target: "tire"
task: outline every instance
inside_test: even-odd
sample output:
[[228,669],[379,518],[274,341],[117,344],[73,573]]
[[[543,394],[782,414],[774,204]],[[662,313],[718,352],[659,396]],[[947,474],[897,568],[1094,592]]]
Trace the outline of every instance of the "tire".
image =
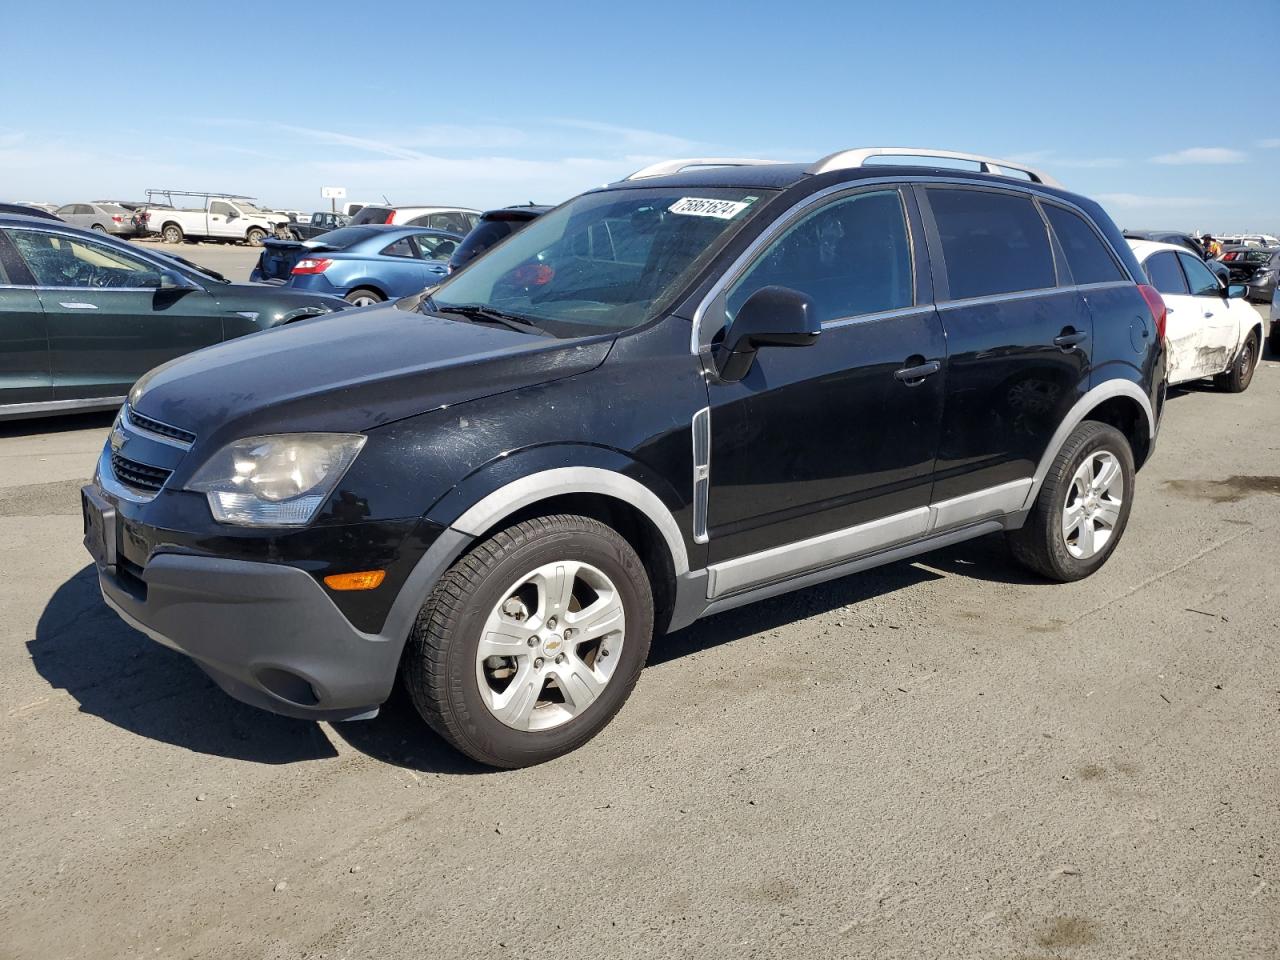
[[163,242],[171,244],[178,244],[183,242],[184,238],[184,234],[180,226],[171,223],[166,225],[162,228],[161,237]]
[[1250,333],[1229,370],[1214,377],[1213,381],[1216,388],[1231,393],[1239,393],[1245,391],[1250,385],[1256,366],[1259,345],[1258,340],[1254,333]]
[[256,247],[261,246],[266,236],[266,232],[259,227],[253,227],[246,232],[245,239],[248,245]]
[[[1034,504],[1022,528],[1007,532],[1006,538],[1014,558],[1024,566],[1050,580],[1068,582],[1083,579],[1101,567],[1115,549],[1123,534],[1132,506],[1136,472],[1131,448],[1125,436],[1113,426],[1095,421],[1084,421],[1074,430],[1053,461]],[[1098,522],[1087,519],[1091,513],[1077,480],[1087,459],[1097,468],[1110,461],[1119,469],[1119,496],[1114,485],[1101,493],[1094,492]],[[1082,519],[1079,526],[1069,528],[1066,512],[1071,503],[1080,503]],[[1086,523],[1093,532],[1087,543],[1084,531]],[[1098,468],[1096,476],[1103,480],[1104,472]],[[1100,545],[1096,541],[1104,532],[1106,537]]]
[[[510,769],[543,763],[580,747],[603,729],[626,701],[647,658],[653,629],[653,595],[643,564],[630,545],[613,529],[591,518],[558,514],[521,522],[493,535],[461,557],[439,581],[411,631],[401,668],[402,679],[418,712],[434,731],[466,756],[489,766]],[[580,606],[542,607],[534,580],[550,571],[563,577],[564,565],[578,571],[570,577],[572,600]],[[563,610],[561,631],[580,621],[589,637],[591,622],[620,628],[603,639],[586,641],[548,631],[557,610]],[[552,681],[562,673],[586,689],[587,678],[596,684],[593,696],[575,690],[573,701]],[[503,689],[495,689],[489,666],[496,661],[515,674]],[[501,641],[511,657],[481,656],[482,636],[488,650]],[[584,602],[598,613],[575,622]],[[596,579],[584,596],[582,585],[589,572]],[[544,593],[549,597],[559,592],[549,578]],[[516,594],[532,599],[532,612]],[[526,627],[512,619],[524,611]],[[513,637],[500,633],[510,627]]]
[[1271,328],[1269,337],[1270,345],[1270,349],[1273,357],[1280,357],[1280,322],[1273,322]]
[[352,289],[344,298],[350,303],[355,306],[365,306],[382,302],[386,299],[379,292],[370,288],[362,288]]
[[100,224],[93,224],[91,228],[92,231],[105,234],[107,232],[105,227]]

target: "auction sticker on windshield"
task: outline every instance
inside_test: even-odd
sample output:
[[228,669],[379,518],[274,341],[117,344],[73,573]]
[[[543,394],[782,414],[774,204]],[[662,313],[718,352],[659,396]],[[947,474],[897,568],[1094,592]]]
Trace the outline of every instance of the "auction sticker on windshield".
[[731,219],[749,206],[749,202],[689,197],[683,197],[668,208],[671,213],[687,215],[711,217],[721,219]]

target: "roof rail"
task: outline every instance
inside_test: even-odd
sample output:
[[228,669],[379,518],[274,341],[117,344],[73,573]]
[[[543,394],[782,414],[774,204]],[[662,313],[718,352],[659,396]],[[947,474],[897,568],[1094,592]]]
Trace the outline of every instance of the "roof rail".
[[1007,169],[1025,174],[1033,182],[1048,186],[1061,188],[1062,184],[1054,178],[1024,163],[953,151],[925,148],[885,147],[869,147],[845,150],[830,154],[810,166],[806,172],[815,175],[832,171],[864,167],[868,159],[881,156],[904,157],[918,157],[967,161],[978,164],[981,172],[1004,176]]
[[633,173],[625,179],[629,181],[671,175],[692,167],[729,167],[763,165],[780,163],[785,161],[743,158],[683,158],[656,162]]

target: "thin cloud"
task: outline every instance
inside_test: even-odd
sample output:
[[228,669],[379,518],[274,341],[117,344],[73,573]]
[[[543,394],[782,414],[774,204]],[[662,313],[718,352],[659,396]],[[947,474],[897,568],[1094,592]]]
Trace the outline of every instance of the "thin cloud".
[[1280,138],[1269,138],[1258,141],[1257,146],[1262,149],[1275,149],[1280,148]]
[[1127,209],[1170,209],[1206,206],[1215,203],[1214,199],[1201,197],[1178,197],[1156,196],[1120,192],[1116,193],[1107,193],[1096,195],[1096,199],[1105,206],[1110,206]]
[[1242,151],[1223,147],[1193,147],[1169,153],[1162,154],[1152,158],[1152,162],[1169,165],[1232,164],[1245,162],[1249,156]]
[[1126,161],[1122,158],[1105,156],[1101,157],[1080,157],[1060,156],[1053,150],[1037,150],[1014,155],[1008,158],[1016,162],[1040,165],[1052,168],[1093,169],[1108,169],[1123,166]]

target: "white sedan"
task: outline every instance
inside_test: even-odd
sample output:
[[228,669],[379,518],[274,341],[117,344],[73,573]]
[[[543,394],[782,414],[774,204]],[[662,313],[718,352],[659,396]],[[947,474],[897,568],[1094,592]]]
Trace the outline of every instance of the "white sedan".
[[1233,392],[1241,392],[1247,388],[1261,357],[1264,332],[1261,317],[1244,298],[1248,288],[1243,285],[1226,285],[1195,255],[1176,245],[1130,239],[1131,249],[1167,305],[1166,339],[1168,351],[1166,367],[1169,386],[1212,376],[1217,387]]

